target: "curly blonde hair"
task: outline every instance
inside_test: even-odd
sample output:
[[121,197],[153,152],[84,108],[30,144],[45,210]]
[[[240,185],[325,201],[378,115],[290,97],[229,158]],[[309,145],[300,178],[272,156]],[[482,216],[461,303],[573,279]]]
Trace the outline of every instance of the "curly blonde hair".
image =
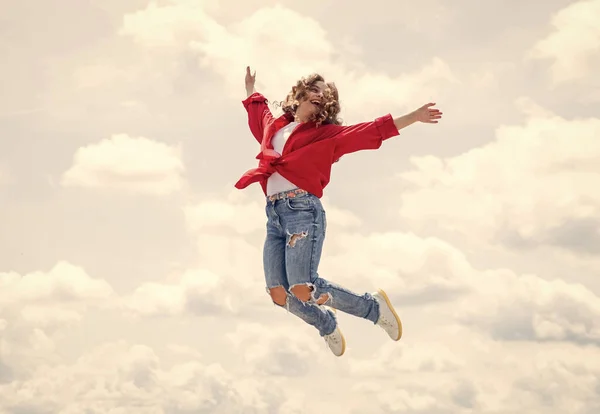
[[[324,92],[324,100],[320,111],[312,116],[311,121],[315,122],[317,126],[329,124],[341,125],[342,121],[338,117],[340,112],[339,95],[337,88],[334,83],[326,83],[327,87]],[[308,90],[318,82],[325,82],[323,76],[315,73],[307,77],[300,79],[288,94],[286,98],[280,105],[284,113],[294,116],[301,99],[306,97]]]

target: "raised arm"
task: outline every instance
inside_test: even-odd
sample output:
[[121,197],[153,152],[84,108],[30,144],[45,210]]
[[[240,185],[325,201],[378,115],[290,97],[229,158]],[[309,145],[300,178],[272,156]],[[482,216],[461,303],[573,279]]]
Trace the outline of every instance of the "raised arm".
[[245,84],[247,96],[242,102],[248,114],[248,121],[249,127],[253,135],[258,142],[262,143],[265,125],[273,119],[271,112],[267,104],[267,99],[260,93],[256,92],[255,87],[256,71],[252,74],[248,66],[246,70]]
[[336,126],[334,132],[334,138],[336,142],[334,157],[338,158],[346,154],[362,150],[369,150],[378,149],[381,145],[383,141],[399,134],[400,130],[416,122],[433,123],[437,123],[443,113],[437,109],[431,108],[436,104],[432,103],[428,103],[414,111],[402,116],[394,118],[389,114],[374,120],[375,121],[361,123],[350,126]]
[[245,84],[247,95],[247,97],[251,96],[252,94],[256,92],[255,87],[256,71],[252,74],[248,65],[246,69]]

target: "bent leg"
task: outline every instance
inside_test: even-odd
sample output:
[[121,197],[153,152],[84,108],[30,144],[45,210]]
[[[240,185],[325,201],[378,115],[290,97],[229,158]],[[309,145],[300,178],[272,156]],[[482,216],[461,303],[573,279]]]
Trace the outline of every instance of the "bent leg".
[[328,301],[325,304],[339,310],[357,317],[364,318],[376,324],[380,316],[379,308],[379,304],[375,298],[368,292],[360,295],[349,290],[341,286],[319,277],[314,282],[314,296],[318,298],[323,297],[328,297]]
[[[267,228],[267,234],[263,250],[263,262],[267,291],[275,305],[286,308],[291,313],[295,315],[318,330],[321,336],[328,335],[334,331],[336,324],[334,316],[332,312],[315,306],[308,307],[303,303],[289,293],[289,286],[286,273],[285,258],[286,238],[278,229],[276,223],[269,222]],[[277,218],[269,217],[269,220],[272,221]]]
[[272,300],[275,304],[280,306],[283,307],[287,306],[288,295],[284,286],[280,285],[279,286],[268,288],[268,292],[271,296]]
[[379,318],[379,303],[369,292],[359,295],[339,285],[330,282],[320,277],[317,271],[321,256],[325,235],[326,225],[325,212],[319,207],[319,202],[315,201],[318,207],[309,212],[297,211],[287,217],[286,230],[287,235],[285,251],[285,264],[290,293],[299,300],[308,305],[327,305],[344,312],[376,323]]
[[290,291],[299,301],[309,304],[326,305],[354,316],[369,320],[374,323],[377,323],[379,316],[379,304],[369,292],[359,295],[339,285],[335,284],[317,276],[312,282],[303,282],[295,284],[290,287]]

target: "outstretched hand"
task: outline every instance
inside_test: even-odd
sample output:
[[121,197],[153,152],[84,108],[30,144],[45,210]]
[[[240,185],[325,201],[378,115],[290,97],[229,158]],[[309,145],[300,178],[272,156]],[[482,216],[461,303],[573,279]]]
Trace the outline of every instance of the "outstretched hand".
[[420,122],[427,123],[438,123],[438,120],[442,118],[442,113],[439,109],[431,108],[437,104],[433,103],[429,103],[424,105],[418,109],[414,112],[416,120]]
[[246,69],[245,83],[246,91],[249,97],[255,91],[255,87],[256,71],[252,74],[248,65]]

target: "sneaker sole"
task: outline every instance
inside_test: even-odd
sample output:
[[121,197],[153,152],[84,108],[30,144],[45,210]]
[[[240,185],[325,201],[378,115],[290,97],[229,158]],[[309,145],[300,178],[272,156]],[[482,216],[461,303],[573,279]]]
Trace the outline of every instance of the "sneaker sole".
[[385,300],[387,305],[393,314],[397,322],[399,329],[398,337],[394,339],[395,338],[391,338],[395,341],[399,341],[402,336],[403,330],[401,321],[399,317],[389,299],[389,298],[385,292],[381,289],[379,289],[378,292],[384,299]]
[[346,348],[346,344],[345,337],[340,328],[340,334],[342,338],[342,350],[340,354],[340,355],[337,356],[340,357],[344,355]]

